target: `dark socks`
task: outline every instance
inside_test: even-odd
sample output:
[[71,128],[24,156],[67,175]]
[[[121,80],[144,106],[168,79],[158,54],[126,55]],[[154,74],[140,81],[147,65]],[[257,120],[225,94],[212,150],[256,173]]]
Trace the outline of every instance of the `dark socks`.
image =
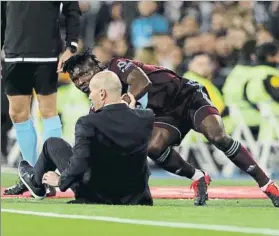
[[174,149],[169,147],[169,148],[165,150],[165,151],[161,156],[161,157],[156,160],[156,164],[167,171],[180,176],[189,178],[190,179],[194,176],[195,172],[196,169],[190,164],[184,160],[183,159],[179,154],[179,153],[174,150]]
[[236,141],[232,139],[226,151],[223,150],[226,155],[235,165],[248,174],[258,183],[259,187],[261,187],[267,184],[269,180],[269,179],[264,172],[258,165],[254,159],[249,151],[237,141]]

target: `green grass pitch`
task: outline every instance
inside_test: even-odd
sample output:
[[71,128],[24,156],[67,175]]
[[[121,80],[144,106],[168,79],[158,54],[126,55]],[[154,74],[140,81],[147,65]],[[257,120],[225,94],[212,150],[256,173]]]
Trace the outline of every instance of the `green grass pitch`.
[[[207,235],[211,236],[232,235],[279,235],[279,209],[274,208],[269,200],[210,200],[207,207],[193,207],[193,200],[154,200],[155,204],[153,207],[127,206],[82,205],[70,205],[64,204],[70,199],[46,199],[42,201],[38,201],[31,199],[1,199],[1,209],[8,209],[39,212],[73,215],[114,217],[122,219],[145,220],[152,222],[157,221],[161,221],[166,222],[166,226],[170,222],[175,222],[193,224],[197,226],[201,225],[201,229],[189,228],[167,227],[164,226],[144,225],[99,221],[87,219],[74,219],[29,215],[1,212],[1,230],[3,236],[54,236],[58,235],[75,236],[85,236],[89,235],[104,236],[132,236],[163,236]],[[190,181],[178,179],[151,179],[151,186],[182,186],[189,187]],[[211,186],[245,185],[254,185],[253,181],[214,181]],[[14,174],[1,174],[1,187],[13,185],[17,178]],[[217,231],[204,229],[204,224],[209,225],[225,226],[225,229]],[[259,228],[258,233],[246,233],[242,232],[243,227],[255,228]],[[240,232],[229,232],[228,226],[237,226]],[[267,229],[273,229],[270,233]]]

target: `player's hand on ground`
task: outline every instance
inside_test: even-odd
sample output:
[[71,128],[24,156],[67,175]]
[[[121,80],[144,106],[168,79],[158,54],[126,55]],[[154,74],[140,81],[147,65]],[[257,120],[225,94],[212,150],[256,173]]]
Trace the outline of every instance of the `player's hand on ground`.
[[134,94],[132,94],[128,92],[128,93],[122,95],[122,101],[126,103],[127,103],[130,108],[135,109],[136,105],[136,100],[134,96],[132,95]]
[[53,171],[50,171],[48,172],[43,175],[42,183],[45,184],[47,184],[54,187],[57,187],[59,182],[60,177],[57,173]]
[[57,69],[57,73],[63,72],[63,66],[66,61],[71,57],[73,56],[73,53],[68,49],[66,50],[65,50],[63,54],[61,56],[58,63]]

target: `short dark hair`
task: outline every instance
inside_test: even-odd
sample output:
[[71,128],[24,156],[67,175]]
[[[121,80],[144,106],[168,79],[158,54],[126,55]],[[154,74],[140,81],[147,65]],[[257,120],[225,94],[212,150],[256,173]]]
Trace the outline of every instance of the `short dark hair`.
[[269,42],[261,45],[256,49],[256,53],[257,61],[261,62],[265,62],[266,61],[268,56],[274,56],[278,53],[279,49],[278,44],[277,44],[274,42]]
[[256,40],[252,40],[254,39],[250,40],[249,40],[245,42],[242,48],[242,52],[241,54],[244,60],[246,60],[250,61],[251,59],[251,55],[255,53],[256,47]]
[[63,67],[63,72],[68,72],[69,74],[73,74],[74,69],[78,66],[80,66],[91,67],[93,71],[96,67],[100,68],[100,61],[98,61],[95,55],[91,53],[89,49],[87,49],[82,52],[78,53],[70,58],[70,59],[66,61]]
[[196,56],[205,56],[209,58],[210,62],[215,63],[216,63],[216,56],[212,54],[205,52],[196,52],[198,53],[193,53],[195,54],[191,57],[194,58]]

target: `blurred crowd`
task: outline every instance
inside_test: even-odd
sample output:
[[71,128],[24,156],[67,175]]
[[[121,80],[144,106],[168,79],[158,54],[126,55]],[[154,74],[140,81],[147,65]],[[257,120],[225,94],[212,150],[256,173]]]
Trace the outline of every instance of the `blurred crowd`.
[[123,2],[112,1],[108,2],[98,1],[84,2],[80,1],[80,7],[83,13],[80,47],[89,47],[96,54],[100,61],[104,62],[116,56],[132,58],[147,63],[161,65],[173,70],[182,76],[188,69],[189,63],[194,56],[201,53],[207,53],[211,60],[204,60],[193,66],[199,69],[203,76],[210,78],[217,87],[221,88],[227,75],[239,60],[253,60],[253,54],[255,47],[267,42],[279,39],[279,2],[235,1],[184,2],[180,1],[158,2],[153,1]]
[[[154,64],[163,66],[176,72],[180,75],[195,80],[200,78],[199,82],[206,86],[205,78],[209,83],[212,89],[208,92],[214,104],[223,116],[228,116],[225,103],[230,99],[223,99],[222,92],[230,90],[231,84],[223,85],[237,64],[246,65],[252,65],[256,58],[255,53],[257,47],[266,43],[279,41],[279,2],[265,1],[214,1],[198,2],[168,1],[164,2],[156,1],[121,1],[102,1],[92,0],[79,2],[82,13],[82,25],[80,35],[79,49],[90,48],[101,62],[105,62],[115,57],[124,57],[137,60],[147,64]],[[88,99],[70,84],[67,74],[60,74],[60,81],[66,86],[61,86],[58,91],[58,110],[62,118],[64,136],[73,138],[73,129],[76,119],[88,111]],[[1,119],[2,123],[1,134],[2,145],[1,152],[6,157],[8,153],[7,145],[8,141],[7,132],[11,129],[12,124],[8,116],[7,99],[2,90],[2,106]],[[257,126],[254,115],[248,114],[246,121],[249,127]],[[233,130],[233,125],[225,121],[225,125]],[[65,22],[61,13],[62,30]],[[233,92],[230,96],[234,101],[236,96]]]

